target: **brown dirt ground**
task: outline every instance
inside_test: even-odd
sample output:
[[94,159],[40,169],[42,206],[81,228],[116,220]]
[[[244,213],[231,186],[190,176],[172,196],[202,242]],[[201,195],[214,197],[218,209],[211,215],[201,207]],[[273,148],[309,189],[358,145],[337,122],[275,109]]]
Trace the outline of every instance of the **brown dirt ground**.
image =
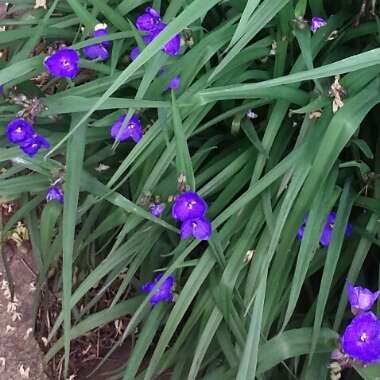
[[35,276],[31,259],[31,255],[21,251],[14,253],[5,244],[4,249],[9,261],[10,270],[14,278],[15,292],[15,296],[12,302],[2,260],[0,260],[0,369],[0,380],[47,380],[42,363],[42,357],[40,349],[33,336],[32,308]]

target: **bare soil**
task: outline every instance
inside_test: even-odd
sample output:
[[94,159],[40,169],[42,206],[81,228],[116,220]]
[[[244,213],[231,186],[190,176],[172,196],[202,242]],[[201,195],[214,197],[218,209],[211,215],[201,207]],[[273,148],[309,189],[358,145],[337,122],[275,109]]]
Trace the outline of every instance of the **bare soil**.
[[30,254],[21,250],[13,251],[6,245],[3,246],[4,252],[9,262],[9,266],[13,277],[15,289],[15,295],[12,301],[8,283],[4,268],[3,261],[0,259],[0,369],[0,380],[47,380],[44,370],[41,351],[33,335],[33,317],[32,308],[33,300],[35,275],[33,271],[33,265]]

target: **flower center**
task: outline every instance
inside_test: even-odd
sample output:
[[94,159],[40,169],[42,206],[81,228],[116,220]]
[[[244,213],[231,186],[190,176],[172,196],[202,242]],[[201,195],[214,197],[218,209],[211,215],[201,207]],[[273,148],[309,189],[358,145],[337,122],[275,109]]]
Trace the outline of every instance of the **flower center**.
[[196,222],[192,222],[192,227],[194,231],[197,227],[197,223]]
[[368,338],[367,334],[364,332],[360,337],[360,341],[362,342],[366,342]]
[[187,203],[187,208],[191,210],[192,209],[195,204],[196,206],[196,202],[194,201],[190,201],[188,202]]
[[62,59],[61,61],[62,67],[66,69],[70,69],[71,65],[69,61],[66,59]]
[[135,125],[131,123],[130,124],[129,123],[127,127],[129,130],[133,130],[135,127]]
[[22,133],[22,128],[21,127],[17,127],[15,130],[16,133]]

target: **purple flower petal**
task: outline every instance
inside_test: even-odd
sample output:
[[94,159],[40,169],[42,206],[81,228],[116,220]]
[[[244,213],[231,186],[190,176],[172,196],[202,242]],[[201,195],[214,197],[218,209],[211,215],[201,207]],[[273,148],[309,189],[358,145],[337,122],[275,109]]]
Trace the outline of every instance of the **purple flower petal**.
[[[109,34],[107,28],[105,27],[101,27],[98,29],[97,30],[95,26],[95,29],[93,33],[92,34],[93,37],[100,37],[105,36]],[[105,47],[107,47],[111,46],[111,41],[107,40],[105,40],[99,43]]]
[[[169,302],[173,300],[173,291],[175,284],[175,280],[173,275],[169,275],[165,280],[160,286],[153,294],[150,298],[150,302],[153,306],[162,301]],[[152,281],[142,286],[141,290],[147,293],[151,292],[162,277],[164,275],[161,273]]]
[[[165,44],[162,50],[163,51],[168,55],[172,56],[176,56],[180,53],[181,43],[181,38],[180,34],[177,34],[170,40]],[[143,39],[145,44],[149,44],[150,43],[166,28],[167,24],[163,23],[159,23],[161,24],[157,24],[155,28],[149,32],[149,34],[144,36]]]
[[183,240],[187,238],[192,234],[196,239],[201,240],[209,240],[212,234],[212,226],[208,219],[204,217],[193,219],[189,219],[184,221],[181,226],[181,239]]
[[163,203],[159,204],[154,204],[150,205],[149,210],[152,215],[156,217],[161,217],[161,216],[165,209],[165,204]]
[[327,247],[330,243],[332,235],[333,229],[331,225],[327,223],[325,225],[320,238],[320,242],[322,246]]
[[122,132],[121,129],[122,125],[127,115],[121,115],[113,125],[111,129],[111,136],[120,142],[124,141],[128,139],[132,139],[136,144],[140,141],[143,136],[143,132],[142,127],[140,121],[137,116],[133,115],[130,120],[128,124],[123,127]]
[[18,144],[23,143],[27,139],[33,136],[35,132],[34,131],[32,126],[26,119],[22,118],[15,118],[9,122],[6,128],[6,134],[8,139],[11,143]]
[[161,23],[161,19],[158,13],[152,8],[147,8],[148,12],[145,13],[139,16],[136,21],[136,28],[141,31],[150,32],[152,32],[156,30],[157,26]]
[[109,54],[107,49],[105,48],[103,44],[94,44],[85,47],[82,49],[85,56],[88,58],[92,60],[96,59],[102,61],[106,60],[109,58]]
[[140,48],[137,46],[135,46],[131,51],[129,56],[132,61],[134,61],[138,56],[141,52]]
[[64,196],[62,191],[59,187],[55,186],[50,186],[48,189],[46,197],[46,201],[50,201],[55,200],[61,203],[65,202],[64,201]]
[[311,21],[310,31],[315,32],[320,28],[326,25],[327,23],[328,22],[324,19],[320,17],[313,17]]
[[25,140],[20,146],[20,147],[24,153],[31,157],[32,157],[39,152],[38,151],[42,148],[46,148],[46,150],[50,146],[47,140],[42,136],[36,134],[31,137]]
[[177,90],[180,86],[181,81],[181,77],[178,75],[173,78],[172,78],[167,87],[167,89]]
[[355,287],[349,282],[348,283],[347,289],[348,299],[352,310],[355,315],[362,312],[369,311],[373,306],[380,294],[380,291],[372,293],[369,289],[365,288],[359,286]]
[[174,56],[178,55],[180,53],[181,43],[181,38],[179,34],[176,34],[170,41],[165,44],[163,49],[162,49],[167,55]]
[[172,207],[172,217],[177,220],[182,221],[189,219],[195,219],[204,216],[208,208],[207,204],[204,199],[200,197],[197,193],[193,192],[184,192],[176,198],[174,203]]
[[[325,247],[329,246],[332,236],[334,225],[336,218],[336,213],[334,212],[330,212],[327,217],[327,219],[320,237],[320,244]],[[306,226],[308,218],[309,217],[305,216],[304,222],[300,227],[297,233],[297,238],[298,240],[302,240],[304,232],[304,230]],[[351,234],[352,230],[352,225],[348,222],[346,229],[345,235],[348,236]]]
[[357,315],[346,328],[343,334],[341,341],[343,350],[348,356],[365,364],[375,363],[380,361],[380,322],[372,312]]
[[58,77],[65,77],[73,79],[77,75],[79,71],[79,61],[80,57],[76,50],[68,48],[62,48],[44,60],[44,65],[48,72],[52,75]]

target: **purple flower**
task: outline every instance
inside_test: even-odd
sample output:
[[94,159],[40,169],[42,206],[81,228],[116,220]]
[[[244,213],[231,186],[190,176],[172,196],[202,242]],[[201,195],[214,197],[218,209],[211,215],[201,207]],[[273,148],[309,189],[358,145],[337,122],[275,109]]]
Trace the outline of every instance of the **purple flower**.
[[[330,244],[331,239],[335,221],[336,217],[336,213],[334,212],[330,212],[327,218],[327,221],[323,229],[322,233],[320,237],[320,244],[326,247]],[[304,222],[299,229],[297,234],[297,238],[298,240],[302,240],[304,232],[304,231],[308,218],[309,217],[305,216],[304,221]],[[347,237],[351,235],[352,233],[352,226],[349,222],[346,227],[345,236]]]
[[85,56],[88,58],[92,60],[97,59],[101,61],[107,60],[109,58],[109,54],[107,49],[106,48],[103,44],[99,43],[100,44],[95,44],[87,46],[82,49]]
[[352,283],[348,282],[348,286],[347,291],[348,295],[348,299],[351,306],[351,309],[354,315],[360,314],[361,312],[365,312],[370,310],[373,306],[380,294],[380,291],[372,293],[369,289],[358,286],[359,287],[354,287]]
[[150,213],[154,216],[156,217],[160,217],[164,211],[165,209],[165,204],[163,203],[159,204],[151,204],[149,208]]
[[121,128],[126,117],[126,115],[121,115],[113,125],[111,129],[111,136],[117,140],[121,142],[126,140],[130,138],[136,143],[140,141],[143,136],[143,132],[142,127],[140,121],[137,116],[133,115],[127,125],[124,126],[121,132]]
[[[169,275],[159,287],[153,294],[150,298],[149,302],[153,305],[155,305],[160,302],[163,301],[169,302],[173,300],[173,291],[175,284],[175,280],[173,275]],[[162,278],[163,274],[161,273],[152,281],[142,286],[142,291],[147,293],[151,292],[160,279]]]
[[[107,49],[111,44],[111,41],[106,40],[99,43],[90,45],[83,48],[83,52],[87,58],[92,59],[90,60],[97,59],[103,61],[109,59],[109,53]],[[107,24],[99,24],[95,26],[95,30],[92,34],[93,37],[100,37],[108,35]]]
[[[175,56],[179,54],[181,46],[181,39],[180,34],[177,34],[170,40],[165,44],[162,50],[163,51],[168,55],[173,56]],[[163,23],[161,23],[161,24],[157,26],[155,30],[154,30],[148,35],[143,37],[144,43],[148,44],[151,42],[166,28],[167,24]]]
[[29,156],[32,157],[42,148],[49,148],[50,145],[46,139],[42,136],[35,134],[34,135],[26,139],[20,146],[23,152]]
[[183,240],[189,238],[187,237],[193,236],[199,240],[207,240],[211,237],[212,231],[212,226],[209,220],[202,216],[202,217],[191,219],[184,220],[181,226],[181,239]]
[[20,144],[30,137],[35,133],[31,125],[26,119],[22,118],[15,118],[9,122],[6,128],[6,132],[8,140],[12,143],[16,144]]
[[327,23],[328,22],[324,19],[320,17],[313,17],[311,21],[310,31],[315,32],[320,28],[326,25]]
[[181,77],[178,75],[171,79],[171,80],[168,85],[166,89],[170,89],[175,90],[179,89],[181,81]]
[[343,351],[352,358],[365,364],[374,363],[380,361],[380,322],[372,311],[356,316],[346,328],[341,339],[342,347]]
[[182,222],[189,219],[196,219],[204,216],[208,208],[207,204],[204,199],[194,192],[184,192],[177,197],[172,207],[172,217],[177,220],[182,221]]
[[46,201],[48,202],[53,200],[57,200],[58,202],[63,203],[64,201],[64,196],[62,191],[59,187],[55,186],[50,186],[48,189],[46,197]]
[[[107,29],[107,25],[105,24],[99,24],[95,26],[95,29],[93,33],[92,34],[93,37],[100,37],[105,36],[109,34]],[[111,41],[107,40],[105,40],[100,43],[102,46],[107,47],[111,46]]]
[[145,13],[138,17],[136,21],[136,28],[141,31],[148,32],[154,32],[157,27],[157,26],[161,24],[161,19],[159,14],[157,11],[150,7],[149,7],[145,9]]
[[62,48],[50,56],[46,57],[44,61],[44,65],[48,72],[52,75],[58,77],[65,77],[73,79],[77,75],[79,71],[79,61],[80,57],[77,51],[73,49],[69,48]]
[[141,52],[140,48],[138,46],[134,46],[136,47],[133,47],[131,51],[129,56],[132,61],[134,61],[138,56]]

